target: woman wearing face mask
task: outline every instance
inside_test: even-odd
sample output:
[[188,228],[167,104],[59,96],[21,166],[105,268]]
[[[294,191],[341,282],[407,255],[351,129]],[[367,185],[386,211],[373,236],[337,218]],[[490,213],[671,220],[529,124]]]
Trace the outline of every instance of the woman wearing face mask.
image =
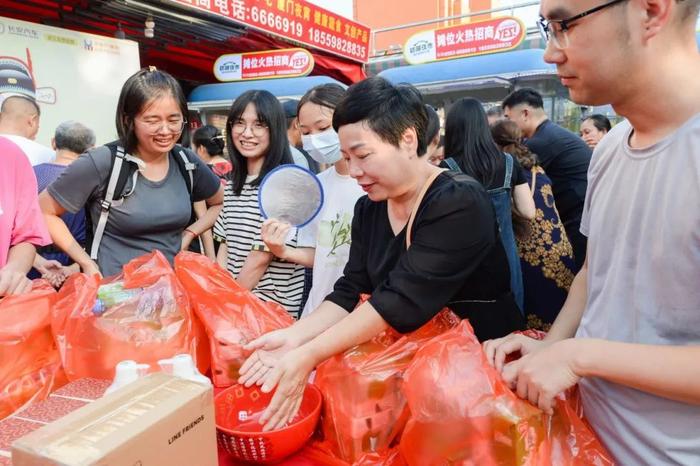
[[[264,301],[273,301],[283,305],[293,317],[298,317],[304,286],[304,269],[295,263],[282,260],[264,244],[261,238],[261,228],[263,221],[258,204],[259,186],[265,175],[280,165],[292,163],[286,129],[286,121],[281,104],[270,92],[262,90],[251,90],[240,95],[232,105],[227,122],[227,146],[233,167],[231,178],[225,187],[223,207],[214,231],[223,232],[225,243],[220,246],[217,256],[218,263],[232,274],[240,285],[252,291]],[[296,235],[290,242],[292,246],[296,246]]]
[[351,227],[355,203],[363,194],[361,187],[349,175],[347,163],[341,156],[338,136],[331,124],[335,107],[345,95],[345,90],[337,84],[324,84],[311,89],[301,99],[298,106],[298,118],[304,148],[314,160],[331,166],[318,176],[324,191],[324,206],[312,223],[299,230],[298,248],[287,247],[285,240],[291,226],[273,219],[267,220],[263,226],[262,235],[267,246],[277,257],[309,267],[313,267],[313,284],[302,315],[307,315],[317,307],[332,290],[337,279],[342,275],[350,251]]

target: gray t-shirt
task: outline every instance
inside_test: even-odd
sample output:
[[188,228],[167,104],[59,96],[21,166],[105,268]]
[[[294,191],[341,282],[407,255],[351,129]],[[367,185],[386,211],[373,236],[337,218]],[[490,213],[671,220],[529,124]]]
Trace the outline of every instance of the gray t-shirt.
[[[181,248],[182,231],[188,226],[192,210],[190,197],[185,180],[171,154],[169,168],[165,178],[157,182],[151,181],[139,174],[132,194],[125,198],[123,204],[112,206],[98,253],[98,264],[103,275],[108,276],[120,273],[123,265],[132,259],[158,249],[171,261]],[[84,207],[88,207],[94,233],[101,212],[100,203],[103,198],[110,173],[111,157],[109,149],[104,145],[85,153],[65,169],[59,178],[46,188],[50,195],[67,211],[74,213]],[[188,158],[195,164],[192,200],[196,202],[213,196],[220,187],[220,180],[196,155],[188,151]],[[123,193],[129,193],[132,187],[130,179]]]
[[[588,275],[587,306],[576,336],[639,344],[680,346],[700,344],[700,190],[700,113],[667,138],[645,149],[632,149],[628,143],[632,129],[628,121],[618,124],[597,146],[590,167],[581,232],[588,237]],[[620,465],[641,465],[700,464],[700,407],[659,397],[597,378],[586,378],[580,383],[586,417]]]

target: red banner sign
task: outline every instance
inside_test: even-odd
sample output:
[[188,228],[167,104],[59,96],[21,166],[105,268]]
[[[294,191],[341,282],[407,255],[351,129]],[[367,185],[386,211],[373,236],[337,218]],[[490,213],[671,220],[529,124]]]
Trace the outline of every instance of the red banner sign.
[[170,0],[170,1],[206,12],[225,17],[240,24],[337,55],[359,62],[366,63],[369,57],[369,48],[370,28],[302,0]]
[[421,32],[410,37],[404,47],[404,54],[407,61],[412,64],[463,57],[510,50],[516,47],[524,40],[526,29],[519,19],[511,17],[502,17],[484,21],[476,22]]
[[238,54],[228,54],[220,56],[214,64],[214,75],[220,81],[231,81],[293,77],[304,76],[310,73],[314,65],[313,57],[308,51],[298,48],[294,48]]

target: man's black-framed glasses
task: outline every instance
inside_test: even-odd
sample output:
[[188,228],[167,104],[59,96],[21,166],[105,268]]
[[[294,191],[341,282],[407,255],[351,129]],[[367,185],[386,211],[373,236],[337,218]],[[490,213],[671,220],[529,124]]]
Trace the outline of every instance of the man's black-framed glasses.
[[626,1],[627,0],[613,0],[606,3],[590,9],[571,17],[564,19],[547,21],[542,15],[537,22],[538,29],[545,43],[552,39],[554,44],[557,48],[564,49],[569,46],[569,40],[567,32],[572,23],[585,17],[604,9]]

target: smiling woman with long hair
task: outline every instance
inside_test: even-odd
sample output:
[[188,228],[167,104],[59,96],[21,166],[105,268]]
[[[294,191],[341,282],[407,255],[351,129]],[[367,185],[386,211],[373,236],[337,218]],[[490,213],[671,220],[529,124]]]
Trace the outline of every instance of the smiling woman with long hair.
[[[263,90],[251,90],[240,95],[233,104],[229,113],[226,126],[227,145],[233,169],[231,177],[225,188],[224,205],[215,228],[217,235],[221,235],[226,242],[219,249],[217,256],[218,263],[226,268],[242,286],[252,291],[263,300],[276,302],[284,306],[292,316],[298,317],[304,288],[304,271],[302,266],[279,259],[266,246],[261,237],[263,219],[259,209],[258,200],[260,183],[267,173],[280,165],[292,163],[287,134],[286,119],[281,105],[271,93]],[[296,247],[296,234],[288,244]]]

